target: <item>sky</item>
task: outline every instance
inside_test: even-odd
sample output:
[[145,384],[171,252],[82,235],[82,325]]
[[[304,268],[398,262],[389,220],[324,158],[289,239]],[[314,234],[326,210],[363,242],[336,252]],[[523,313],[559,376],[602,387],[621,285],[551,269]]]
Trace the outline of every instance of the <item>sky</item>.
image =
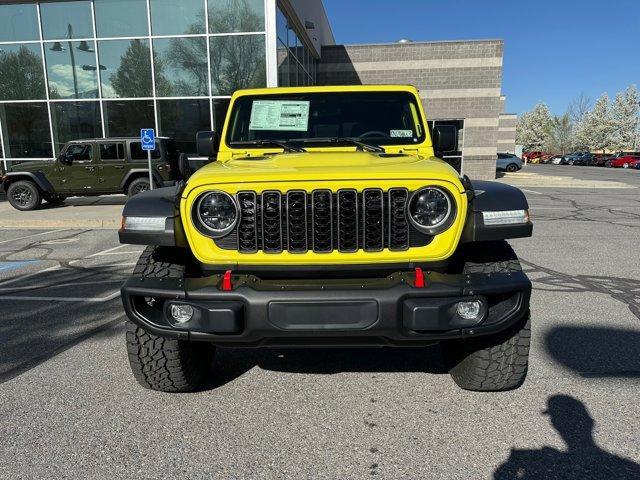
[[539,102],[545,102],[554,114],[563,114],[570,102],[582,93],[594,101],[605,91],[610,97],[634,83],[640,89],[640,0],[377,0],[323,0],[337,44],[394,42],[406,38],[416,41],[487,39],[503,39],[505,43],[503,83],[503,93],[507,98],[506,111],[519,114],[532,109]]

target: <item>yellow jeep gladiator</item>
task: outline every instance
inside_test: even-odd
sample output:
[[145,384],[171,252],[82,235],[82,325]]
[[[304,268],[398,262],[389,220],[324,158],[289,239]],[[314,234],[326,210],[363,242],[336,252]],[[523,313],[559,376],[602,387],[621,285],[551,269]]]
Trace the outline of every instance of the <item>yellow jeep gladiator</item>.
[[275,88],[238,91],[233,95],[222,132],[197,132],[198,154],[212,160],[180,185],[144,192],[127,201],[119,234],[122,243],[148,245],[121,291],[128,319],[126,338],[131,370],[144,387],[167,392],[183,392],[199,388],[211,371],[216,347],[421,346],[439,343],[452,377],[461,388],[479,391],[501,391],[519,387],[527,374],[530,335],[530,283],[506,239],[532,235],[527,200],[519,189],[500,183],[470,180],[436,157],[457,149],[457,131],[451,126],[436,126],[430,133],[417,89],[406,85]]

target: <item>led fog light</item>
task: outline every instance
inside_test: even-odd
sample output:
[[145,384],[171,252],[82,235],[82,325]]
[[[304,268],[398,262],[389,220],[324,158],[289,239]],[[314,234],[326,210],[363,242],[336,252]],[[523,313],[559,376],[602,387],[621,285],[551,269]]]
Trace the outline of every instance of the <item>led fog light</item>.
[[481,316],[482,310],[482,303],[478,300],[474,300],[472,301],[466,301],[458,302],[456,306],[456,311],[458,315],[462,318],[466,320],[477,320]]
[[180,304],[172,304],[170,307],[170,313],[173,319],[178,323],[184,323],[188,322],[192,318],[194,314],[194,310],[192,306],[188,305]]

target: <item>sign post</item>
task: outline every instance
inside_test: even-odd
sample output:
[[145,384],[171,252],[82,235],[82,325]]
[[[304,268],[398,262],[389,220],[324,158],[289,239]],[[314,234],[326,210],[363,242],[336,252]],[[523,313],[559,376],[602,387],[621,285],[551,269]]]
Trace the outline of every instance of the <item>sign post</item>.
[[149,188],[153,190],[152,158],[151,152],[156,149],[155,140],[155,133],[154,129],[141,129],[140,134],[141,143],[142,149],[147,151],[148,158],[149,180]]

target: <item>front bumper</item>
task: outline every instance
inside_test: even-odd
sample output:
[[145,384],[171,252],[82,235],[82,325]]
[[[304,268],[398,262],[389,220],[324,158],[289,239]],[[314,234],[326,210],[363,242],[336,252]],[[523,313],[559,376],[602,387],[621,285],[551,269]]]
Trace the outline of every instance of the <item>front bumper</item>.
[[[425,345],[445,339],[464,338],[493,334],[505,329],[523,317],[528,310],[532,284],[524,273],[451,275],[431,272],[424,273],[425,287],[416,287],[414,272],[399,272],[382,279],[282,280],[262,280],[252,275],[232,276],[232,290],[222,290],[223,279],[221,275],[192,279],[130,278],[122,288],[123,305],[130,320],[157,335],[188,340],[209,341],[219,345],[252,347],[265,345],[284,346],[318,346]],[[456,313],[456,302],[478,299],[482,304],[482,316],[475,320],[465,320]],[[179,325],[168,312],[172,303],[192,305],[195,313],[188,322]]]

